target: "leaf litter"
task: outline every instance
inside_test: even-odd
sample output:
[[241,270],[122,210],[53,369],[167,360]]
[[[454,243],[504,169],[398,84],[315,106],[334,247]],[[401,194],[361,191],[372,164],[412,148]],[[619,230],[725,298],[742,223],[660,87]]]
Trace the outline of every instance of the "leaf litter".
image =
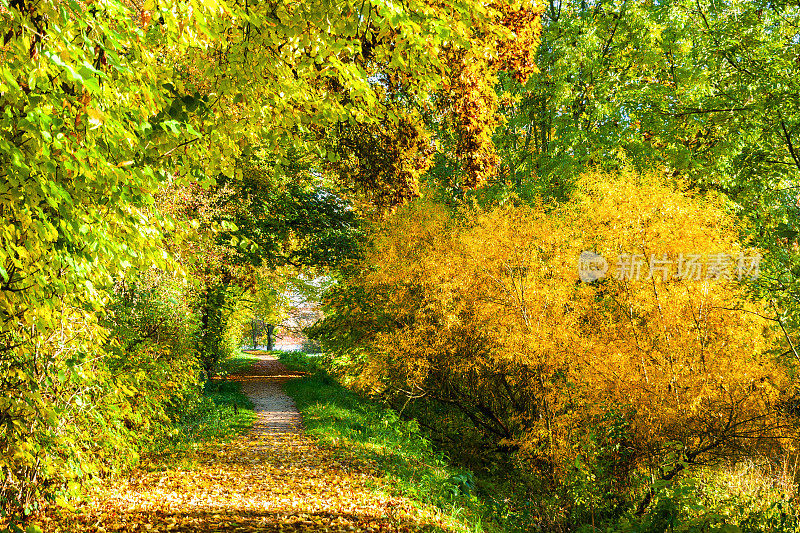
[[321,447],[304,433],[300,414],[281,386],[285,381],[302,376],[301,372],[288,371],[273,355],[261,354],[253,368],[229,377],[242,383],[242,390],[253,402],[257,417],[249,433],[227,443],[206,443],[193,453],[193,465],[152,472],[136,469],[127,480],[105,484],[73,513],[64,514],[52,510],[37,521],[44,531],[129,532],[282,532],[305,531],[334,532],[400,532],[449,529],[447,522],[436,508],[399,497],[375,466],[345,450]]

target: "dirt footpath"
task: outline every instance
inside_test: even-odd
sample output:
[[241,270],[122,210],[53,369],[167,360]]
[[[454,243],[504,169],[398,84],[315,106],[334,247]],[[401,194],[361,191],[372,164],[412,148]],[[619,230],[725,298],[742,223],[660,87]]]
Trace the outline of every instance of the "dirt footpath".
[[300,377],[302,373],[290,371],[273,355],[256,353],[257,361],[252,370],[244,374],[232,375],[230,379],[242,382],[242,392],[247,395],[253,404],[257,418],[251,431],[256,434],[298,434],[302,432],[302,419],[292,399],[283,392],[282,384],[290,379]]

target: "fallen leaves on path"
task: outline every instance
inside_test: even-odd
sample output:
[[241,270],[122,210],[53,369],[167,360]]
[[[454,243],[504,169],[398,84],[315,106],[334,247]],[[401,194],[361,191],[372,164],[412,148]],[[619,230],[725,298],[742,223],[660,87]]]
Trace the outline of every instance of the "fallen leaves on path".
[[293,403],[280,389],[281,382],[296,376],[272,358],[263,355],[253,372],[240,376],[244,390],[255,404],[258,417],[249,434],[225,445],[208,445],[197,452],[197,466],[190,469],[155,472],[134,471],[128,481],[109,485],[67,521],[54,515],[43,518],[44,531],[131,532],[196,532],[229,531],[237,532],[274,531],[368,532],[387,531],[399,532],[442,527],[434,509],[417,509],[407,500],[389,495],[387,491],[376,489],[384,484],[381,474],[367,464],[318,446],[302,432],[301,419]]

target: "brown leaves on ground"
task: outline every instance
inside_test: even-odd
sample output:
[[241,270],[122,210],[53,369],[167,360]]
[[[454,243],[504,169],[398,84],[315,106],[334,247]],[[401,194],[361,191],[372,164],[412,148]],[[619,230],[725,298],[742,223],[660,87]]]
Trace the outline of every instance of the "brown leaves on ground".
[[109,484],[90,502],[83,505],[78,514],[67,517],[47,516],[41,524],[45,531],[137,532],[290,531],[365,532],[389,531],[398,532],[444,527],[434,509],[416,509],[410,501],[390,495],[391,489],[381,479],[381,474],[367,464],[317,445],[302,432],[300,417],[293,403],[280,389],[279,383],[297,375],[269,356],[262,355],[253,372],[240,376],[246,391],[255,405],[258,417],[250,433],[226,444],[207,446],[197,452],[197,465],[189,469],[177,469],[158,472],[135,471],[128,481]]

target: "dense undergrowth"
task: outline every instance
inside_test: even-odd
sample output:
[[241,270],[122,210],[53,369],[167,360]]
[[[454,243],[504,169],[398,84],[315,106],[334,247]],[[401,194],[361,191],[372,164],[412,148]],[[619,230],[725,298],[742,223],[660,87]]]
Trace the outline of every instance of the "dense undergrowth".
[[[624,500],[609,490],[608,472],[613,466],[602,458],[604,450],[594,450],[594,457],[575,462],[562,491],[548,493],[540,487],[546,485],[521,464],[515,465],[511,454],[487,453],[480,457],[463,452],[456,434],[450,441],[433,443],[439,434],[428,429],[436,423],[428,417],[425,428],[408,415],[415,410],[405,409],[405,415],[345,388],[325,370],[331,362],[324,357],[308,357],[298,352],[280,354],[281,360],[291,368],[310,372],[306,378],[289,382],[286,387],[302,412],[308,432],[325,444],[346,450],[376,464],[404,495],[434,504],[454,518],[469,522],[476,531],[519,531],[635,533],[655,533],[677,531],[692,533],[753,533],[762,532],[791,533],[800,532],[796,487],[797,464],[784,463],[777,471],[768,471],[754,460],[713,467],[690,467],[670,481],[656,481],[645,471],[638,476],[639,486]],[[635,498],[643,498],[652,489],[651,502],[644,511],[637,513]],[[443,418],[438,427],[447,425]]]

